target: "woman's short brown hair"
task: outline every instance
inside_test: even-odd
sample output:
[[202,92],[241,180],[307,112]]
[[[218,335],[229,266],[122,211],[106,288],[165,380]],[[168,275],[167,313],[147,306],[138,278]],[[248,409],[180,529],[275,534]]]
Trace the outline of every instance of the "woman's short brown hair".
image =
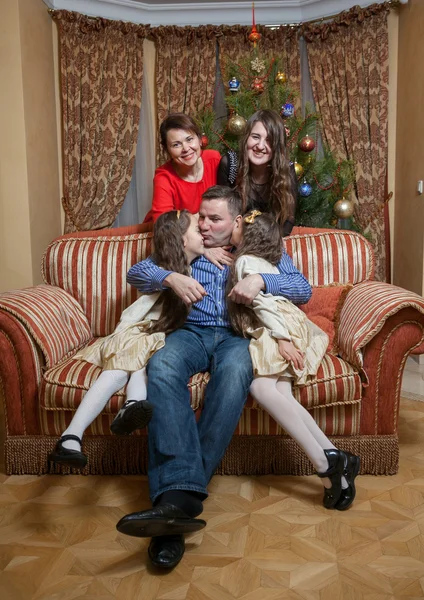
[[180,129],[185,131],[197,135],[200,139],[201,133],[198,126],[193,119],[189,116],[183,113],[174,113],[167,116],[162,122],[160,126],[160,141],[162,146],[166,151],[167,147],[167,134],[169,130],[174,129]]

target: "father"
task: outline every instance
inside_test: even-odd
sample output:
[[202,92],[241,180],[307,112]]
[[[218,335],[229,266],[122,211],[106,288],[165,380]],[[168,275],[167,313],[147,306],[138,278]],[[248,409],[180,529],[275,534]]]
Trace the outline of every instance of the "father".
[[[207,486],[229,443],[241,414],[252,378],[252,367],[248,348],[249,340],[237,336],[230,328],[226,309],[226,286],[229,270],[228,265],[218,266],[202,256],[192,262],[192,278],[161,269],[149,258],[133,266],[128,273],[128,282],[144,293],[170,288],[187,303],[193,304],[185,326],[167,336],[166,345],[151,358],[148,364],[148,399],[153,407],[153,417],[149,424],[149,459],[148,470],[150,493],[154,508],[126,515],[118,522],[117,529],[124,534],[152,538],[149,548],[149,557],[155,566],[169,568],[178,564],[184,553],[184,534],[201,529],[206,525],[204,520],[196,518],[203,510],[202,502],[208,495]],[[236,191],[224,186],[214,186],[203,194],[199,214],[199,226],[207,249],[228,246],[236,218],[241,212],[241,201]],[[250,304],[261,290],[276,295],[282,295],[296,303],[307,303],[312,288],[287,255],[283,255],[278,267],[280,275],[252,275],[237,283],[230,294],[236,302]],[[203,409],[198,424],[191,406],[187,384],[192,375],[209,370],[211,377],[206,390]],[[231,255],[222,250],[221,262],[231,262]]]

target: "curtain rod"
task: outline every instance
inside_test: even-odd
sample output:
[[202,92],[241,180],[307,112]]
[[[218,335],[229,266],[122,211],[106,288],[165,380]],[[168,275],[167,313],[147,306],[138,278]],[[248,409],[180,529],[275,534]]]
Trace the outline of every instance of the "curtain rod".
[[[311,20],[303,22],[295,23],[283,23],[278,25],[274,24],[264,25],[269,29],[281,27],[289,27],[293,28],[316,23],[323,23],[327,21],[330,21],[341,15],[351,9],[347,9],[341,12]],[[387,0],[390,9],[400,7],[404,3],[400,0]],[[364,9],[369,8],[367,7],[363,7]]]
[[[321,23],[332,20],[348,11],[341,11],[341,12],[308,21],[296,23],[291,23],[275,24],[265,25],[265,27],[270,29],[274,28],[283,27],[289,27],[293,28],[316,23]],[[398,8],[403,4],[402,0],[387,0],[389,8]],[[50,8],[46,8],[51,17],[58,10]],[[87,19],[97,20],[103,17],[85,15]]]

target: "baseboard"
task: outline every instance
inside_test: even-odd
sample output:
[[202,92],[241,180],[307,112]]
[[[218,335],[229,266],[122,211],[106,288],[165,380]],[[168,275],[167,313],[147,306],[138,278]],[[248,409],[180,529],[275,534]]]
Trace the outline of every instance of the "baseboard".
[[417,355],[411,354],[410,353],[409,357],[420,366],[424,366],[424,354]]

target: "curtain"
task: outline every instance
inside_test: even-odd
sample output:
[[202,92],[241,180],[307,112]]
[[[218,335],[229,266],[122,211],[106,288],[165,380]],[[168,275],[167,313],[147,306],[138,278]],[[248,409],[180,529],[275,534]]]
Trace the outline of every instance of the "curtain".
[[[296,110],[301,108],[300,86],[301,82],[301,75],[298,28],[294,27],[283,26],[273,29],[258,25],[257,30],[262,36],[257,46],[260,56],[265,59],[278,58],[281,68],[285,73],[291,86],[298,94],[293,100]],[[221,26],[216,29],[217,33],[220,52],[220,62],[221,72],[225,74],[227,61],[238,63],[253,56],[253,45],[248,38],[251,31],[251,26]]]
[[293,98],[293,103],[296,110],[300,109],[302,101],[301,94],[301,59],[299,43],[299,32],[297,27],[281,26],[276,29],[267,29],[261,42],[264,48],[265,55],[269,58],[275,57],[279,59],[283,70],[287,76],[290,85],[298,95]]
[[[175,112],[182,112],[191,115],[198,113],[201,109],[213,104],[216,70],[215,65],[216,43],[215,28],[211,26],[187,27],[168,26],[155,28],[150,31],[156,43],[157,56],[156,61],[157,114],[158,126],[168,114]],[[160,146],[158,143],[157,161],[159,165],[166,157],[160,154]]]
[[64,196],[62,200],[65,213],[65,232],[105,228],[111,226],[122,205],[130,183],[136,148],[140,115],[143,68],[143,40],[149,28],[145,26],[89,17],[66,11],[54,11],[53,18],[57,21],[59,33],[63,138],[63,182]]
[[386,184],[388,149],[388,99],[389,65],[387,15],[390,7],[386,3],[362,9],[356,7],[340,15],[335,21],[315,27],[305,27],[303,34],[308,44],[308,55],[315,102],[322,119],[323,138],[333,151],[338,152],[342,157],[352,161],[355,179],[356,217],[363,230],[370,234],[376,255],[376,278],[384,281],[386,277],[386,257],[384,208],[386,197]]
[[144,61],[141,108],[140,113],[140,121],[134,165],[131,182],[125,200],[113,226],[119,227],[141,223],[151,207],[153,192],[153,180],[155,168],[156,146],[156,107],[155,84],[155,63],[156,53],[153,41],[144,39]]

